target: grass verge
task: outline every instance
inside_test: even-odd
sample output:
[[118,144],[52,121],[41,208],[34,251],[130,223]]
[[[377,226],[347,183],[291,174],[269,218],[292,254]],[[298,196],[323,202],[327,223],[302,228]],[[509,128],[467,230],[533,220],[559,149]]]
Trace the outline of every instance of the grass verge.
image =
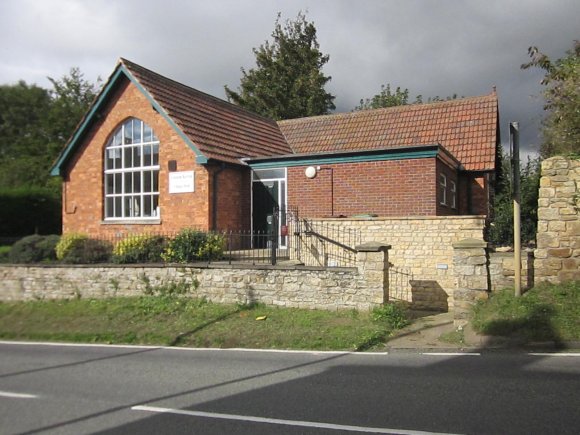
[[261,305],[228,305],[211,303],[204,300],[169,295],[90,300],[40,301],[0,303],[0,338],[19,340],[68,341],[72,342],[141,344],[196,347],[337,350],[373,350],[379,348],[394,329],[404,326],[404,313],[401,308],[382,307],[372,312],[346,311],[331,312],[325,311],[272,307]]
[[545,283],[537,286],[525,293],[522,297],[515,298],[513,289],[505,289],[491,295],[489,300],[478,303],[474,309],[473,327],[476,331],[488,335],[513,337],[526,341],[553,341],[557,343],[563,341],[575,341],[580,340],[580,281],[574,281],[557,285]]

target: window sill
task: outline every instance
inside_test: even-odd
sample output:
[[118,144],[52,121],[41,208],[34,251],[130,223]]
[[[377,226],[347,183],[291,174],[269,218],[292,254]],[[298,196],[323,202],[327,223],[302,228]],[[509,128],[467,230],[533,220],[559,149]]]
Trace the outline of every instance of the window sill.
[[103,225],[161,225],[161,218],[152,218],[150,219],[112,219],[102,220],[101,223]]

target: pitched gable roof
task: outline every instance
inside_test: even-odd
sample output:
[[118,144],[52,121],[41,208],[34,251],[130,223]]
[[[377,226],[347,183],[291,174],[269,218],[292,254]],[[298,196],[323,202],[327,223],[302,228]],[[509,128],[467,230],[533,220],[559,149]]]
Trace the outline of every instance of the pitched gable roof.
[[211,159],[239,164],[241,158],[271,157],[293,154],[312,154],[351,151],[368,151],[439,143],[452,153],[468,170],[494,170],[496,156],[498,105],[496,94],[421,105],[414,105],[289,120],[276,122],[167,78],[125,59],[120,59],[114,71],[79,124],[51,171],[52,175],[62,175],[64,167],[107,102],[111,93],[121,80],[130,80],[146,97],[196,155],[198,163],[204,163]]
[[87,129],[98,117],[98,112],[106,103],[112,91],[123,78],[129,79],[151,102],[154,107],[169,123],[196,154],[199,162],[203,163],[211,159],[240,164],[240,158],[292,153],[275,121],[260,116],[234,105],[167,78],[127,60],[121,58],[116,67],[78,126],[73,135],[61,153],[51,172],[52,175],[62,175],[64,166],[82,140]]
[[121,62],[183,132],[207,158],[230,162],[239,163],[240,158],[292,153],[275,121],[256,115],[242,108],[167,78],[129,61],[121,58]]
[[467,170],[494,170],[496,157],[498,106],[497,96],[494,92],[489,95],[427,104],[402,106],[380,109],[281,121],[278,124],[294,152],[311,154],[325,152],[350,151],[394,148],[437,143],[441,144],[455,156]]

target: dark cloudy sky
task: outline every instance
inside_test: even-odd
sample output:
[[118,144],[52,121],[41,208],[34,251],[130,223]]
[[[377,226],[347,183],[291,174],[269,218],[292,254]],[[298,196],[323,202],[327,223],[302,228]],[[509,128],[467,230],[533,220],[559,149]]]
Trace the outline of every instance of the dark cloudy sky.
[[277,13],[281,12],[283,18],[295,18],[299,10],[308,11],[307,18],[315,23],[322,52],[331,55],[324,72],[333,77],[327,89],[336,96],[337,111],[351,111],[362,97],[369,97],[378,92],[382,83],[408,88],[411,96],[447,96],[455,93],[464,96],[487,94],[496,84],[500,99],[502,141],[507,141],[508,121],[520,121],[522,146],[531,151],[539,144],[538,128],[542,116],[541,71],[520,70],[520,65],[528,60],[527,48],[533,44],[553,58],[561,57],[580,36],[580,0],[483,0],[479,1],[357,0],[298,0],[292,1],[228,0],[0,0],[0,84],[15,83],[20,79],[49,88],[46,76],[57,78],[67,73],[72,66],[78,66],[89,80],[108,77],[119,57],[123,57],[205,92],[224,98],[223,86],[238,87],[241,67],[252,68],[254,59],[252,51],[270,37]]

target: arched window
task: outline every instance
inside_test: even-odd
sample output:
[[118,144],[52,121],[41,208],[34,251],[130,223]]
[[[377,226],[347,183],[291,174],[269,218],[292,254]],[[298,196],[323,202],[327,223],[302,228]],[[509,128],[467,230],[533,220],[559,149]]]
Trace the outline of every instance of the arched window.
[[105,166],[104,170],[105,188],[105,207],[104,214],[105,220],[159,218],[159,212],[159,141],[150,127],[139,119],[129,118],[114,133],[109,140],[105,149]]

